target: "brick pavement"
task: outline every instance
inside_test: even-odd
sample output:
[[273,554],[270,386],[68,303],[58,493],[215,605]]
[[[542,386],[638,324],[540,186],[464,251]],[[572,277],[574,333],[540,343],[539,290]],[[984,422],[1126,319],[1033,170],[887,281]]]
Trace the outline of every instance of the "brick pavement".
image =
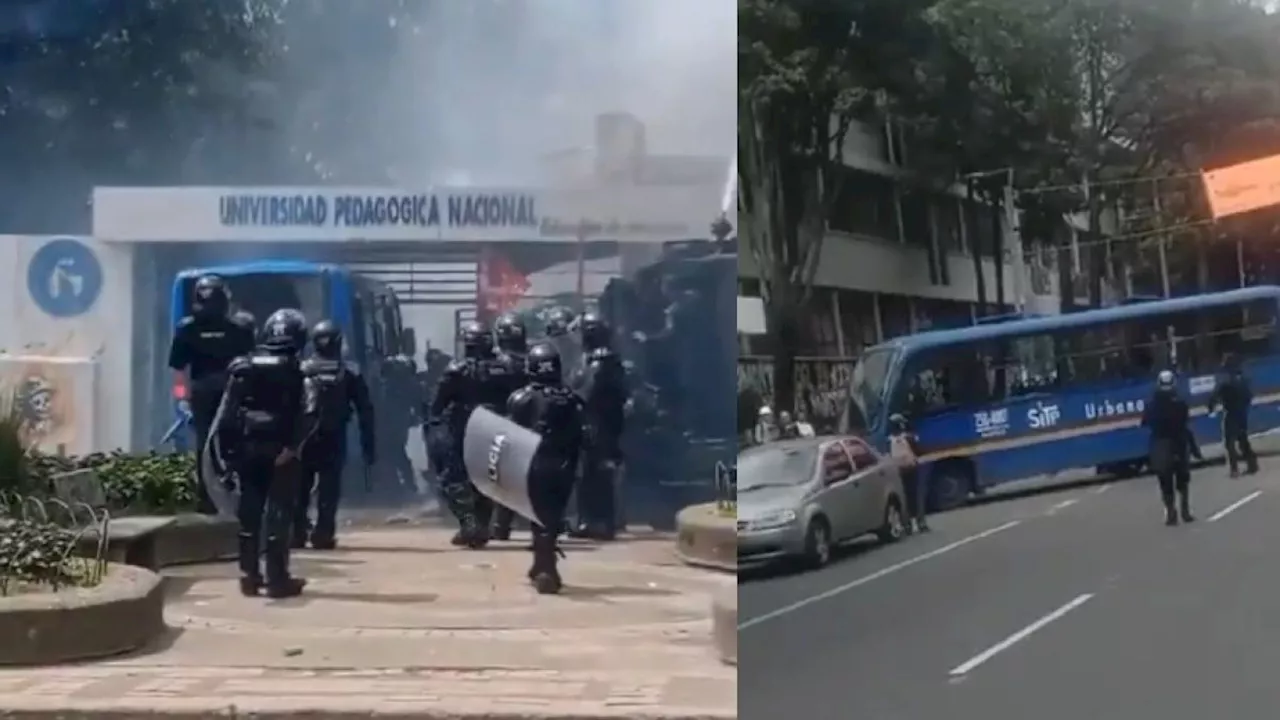
[[478,552],[449,549],[445,532],[409,526],[349,533],[343,548],[333,553],[299,553],[295,569],[311,580],[306,596],[281,602],[238,597],[231,565],[197,566],[169,570],[168,638],[144,654],[75,667],[0,671],[0,719],[51,718],[109,720],[139,717],[378,718],[636,718],[723,719],[736,717],[736,670],[719,664],[710,645],[709,593],[735,579],[682,567],[671,555],[671,538],[634,539],[604,546],[571,545],[562,567],[568,587],[561,597],[536,596],[523,579],[529,556],[517,542]]

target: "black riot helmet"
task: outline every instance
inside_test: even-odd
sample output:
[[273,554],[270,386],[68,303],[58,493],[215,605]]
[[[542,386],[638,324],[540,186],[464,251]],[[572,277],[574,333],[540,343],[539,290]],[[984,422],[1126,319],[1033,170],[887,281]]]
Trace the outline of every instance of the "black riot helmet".
[[589,311],[580,318],[579,325],[584,350],[588,351],[611,346],[611,330],[602,317],[595,312]]
[[460,336],[463,347],[464,357],[471,359],[487,359],[493,354],[493,336],[481,322],[472,321],[464,324],[460,330]]
[[574,320],[574,313],[567,308],[561,306],[557,306],[550,309],[546,312],[545,333],[547,337],[554,338],[567,335]]
[[315,324],[311,331],[310,338],[316,355],[321,358],[329,360],[336,360],[341,358],[343,342],[341,331],[333,321],[325,319]]
[[527,334],[525,324],[519,316],[508,312],[499,317],[495,324],[495,332],[498,349],[507,352],[523,353],[527,351]]
[[305,317],[301,312],[295,309],[287,308],[277,310],[268,317],[264,324],[262,332],[262,344],[265,348],[275,351],[299,353],[304,349],[307,341],[307,325]]
[[531,348],[526,358],[526,370],[533,382],[550,385],[559,385],[562,381],[562,367],[560,354],[556,347],[549,343],[540,343]]
[[195,316],[208,318],[225,316],[227,312],[229,303],[229,295],[224,280],[218,275],[204,275],[196,280],[193,291],[192,311]]

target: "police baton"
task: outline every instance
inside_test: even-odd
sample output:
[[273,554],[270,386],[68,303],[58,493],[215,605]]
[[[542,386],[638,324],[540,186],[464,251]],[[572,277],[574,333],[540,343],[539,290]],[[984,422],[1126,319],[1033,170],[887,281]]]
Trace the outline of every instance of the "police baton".
[[371,471],[371,464],[367,462],[362,463],[364,482],[364,486],[366,493],[371,492],[373,487]]

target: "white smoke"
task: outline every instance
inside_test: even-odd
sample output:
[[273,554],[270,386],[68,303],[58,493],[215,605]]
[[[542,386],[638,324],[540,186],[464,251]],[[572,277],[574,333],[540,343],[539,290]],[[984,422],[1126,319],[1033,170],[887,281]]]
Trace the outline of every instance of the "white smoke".
[[[419,3],[349,4],[371,14],[378,5],[400,9],[383,21],[352,21],[351,13],[310,17],[298,27],[289,57],[291,78],[309,77],[316,98],[342,98],[341,129],[323,133],[329,163],[351,166],[372,155],[390,159],[397,182],[421,185],[461,176],[477,184],[521,184],[532,181],[544,153],[592,145],[596,114],[627,111],[645,122],[650,153],[730,156],[736,144],[736,6],[727,0],[426,0]],[[336,123],[329,115],[335,102],[319,101],[285,109],[294,117],[284,124],[300,136],[313,135],[315,123]]]

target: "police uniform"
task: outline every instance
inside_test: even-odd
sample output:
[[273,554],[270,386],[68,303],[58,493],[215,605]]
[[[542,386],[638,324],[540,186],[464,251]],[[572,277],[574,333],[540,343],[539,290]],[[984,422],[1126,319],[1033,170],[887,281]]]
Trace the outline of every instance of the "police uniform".
[[574,535],[601,540],[612,540],[616,533],[617,503],[616,474],[622,462],[621,443],[627,398],[626,372],[620,358],[612,349],[609,329],[602,319],[593,313],[587,313],[581,319],[580,324],[585,362],[574,378],[574,387],[584,400],[587,432],[582,481],[578,489],[578,524]]
[[[507,412],[506,399],[529,383],[526,370],[527,340],[527,331],[523,322],[515,314],[506,314],[499,318],[495,324],[495,333],[498,350],[498,362],[504,367],[505,389],[504,401],[498,412]],[[493,525],[491,534],[494,539],[509,540],[515,515],[511,509],[500,504],[495,504]]]
[[1145,406],[1142,423],[1150,432],[1149,463],[1158,480],[1167,525],[1177,525],[1179,521],[1190,522],[1194,520],[1189,503],[1190,457],[1201,457],[1189,423],[1190,415],[1187,403],[1178,395],[1175,376],[1170,370],[1159,372],[1155,393]]
[[1222,413],[1221,428],[1231,477],[1238,477],[1240,460],[1244,460],[1247,474],[1258,473],[1258,460],[1249,440],[1248,421],[1253,395],[1249,381],[1242,371],[1238,357],[1232,354],[1224,358],[1222,371],[1216,381],[1214,390],[1208,403],[1208,410],[1212,414],[1221,406]]
[[583,443],[583,405],[580,397],[563,384],[559,354],[551,344],[539,344],[530,351],[528,357],[529,384],[512,395],[508,402],[507,413],[512,421],[537,433],[542,438],[529,469],[529,498],[537,520],[533,527],[533,562],[527,575],[540,594],[558,593],[563,583],[558,570],[558,535],[564,524],[565,513],[574,487],[575,471]]
[[[342,360],[342,336],[336,325],[328,320],[319,322],[311,332],[314,356],[302,362],[302,372],[315,396],[313,421],[317,424],[316,437],[302,457],[302,473],[293,519],[293,547],[302,547],[309,541],[314,549],[331,549],[335,547],[336,517],[341,496],[342,472],[346,462],[347,426],[353,411],[356,416],[365,471],[375,463],[374,415],[367,386],[360,374]],[[308,515],[313,489],[316,497],[316,523],[312,527]]]
[[[228,317],[228,295],[222,279],[216,276],[204,276],[195,283],[192,315],[182,318],[174,334],[169,353],[169,368],[187,375],[187,397],[196,438],[197,457],[204,452],[214,416],[218,408],[228,381],[228,366],[234,359],[249,354],[254,348],[254,331],[252,326]],[[216,511],[208,491],[202,465],[198,463],[197,511],[211,515]]]
[[[513,390],[523,386],[523,369],[511,363],[511,359],[498,353],[493,343],[493,336],[487,333],[488,345],[477,350],[476,358],[471,365],[476,391],[477,405],[500,415],[506,414],[508,400]],[[480,493],[473,493],[476,521],[485,541],[491,537],[491,526],[497,506],[491,499]]]
[[[226,393],[213,422],[215,467],[222,471],[227,484],[240,491],[236,512],[239,525],[238,558],[242,593],[251,597],[265,587],[268,596],[278,598],[299,595],[306,582],[289,574],[289,527],[297,491],[299,463],[315,433],[316,424],[307,419],[317,417],[315,393],[305,378],[297,355],[307,341],[305,321],[295,309],[275,312],[265,325],[261,347],[231,363]],[[265,554],[265,575],[261,570]]]
[[488,542],[488,528],[480,525],[477,518],[476,494],[469,481],[462,454],[462,445],[468,420],[472,411],[482,403],[478,363],[492,356],[492,337],[482,325],[472,322],[463,327],[461,333],[466,356],[449,364],[440,377],[429,408],[426,433],[429,459],[437,474],[439,487],[445,505],[458,521],[460,528],[452,542],[457,546],[482,547]]

